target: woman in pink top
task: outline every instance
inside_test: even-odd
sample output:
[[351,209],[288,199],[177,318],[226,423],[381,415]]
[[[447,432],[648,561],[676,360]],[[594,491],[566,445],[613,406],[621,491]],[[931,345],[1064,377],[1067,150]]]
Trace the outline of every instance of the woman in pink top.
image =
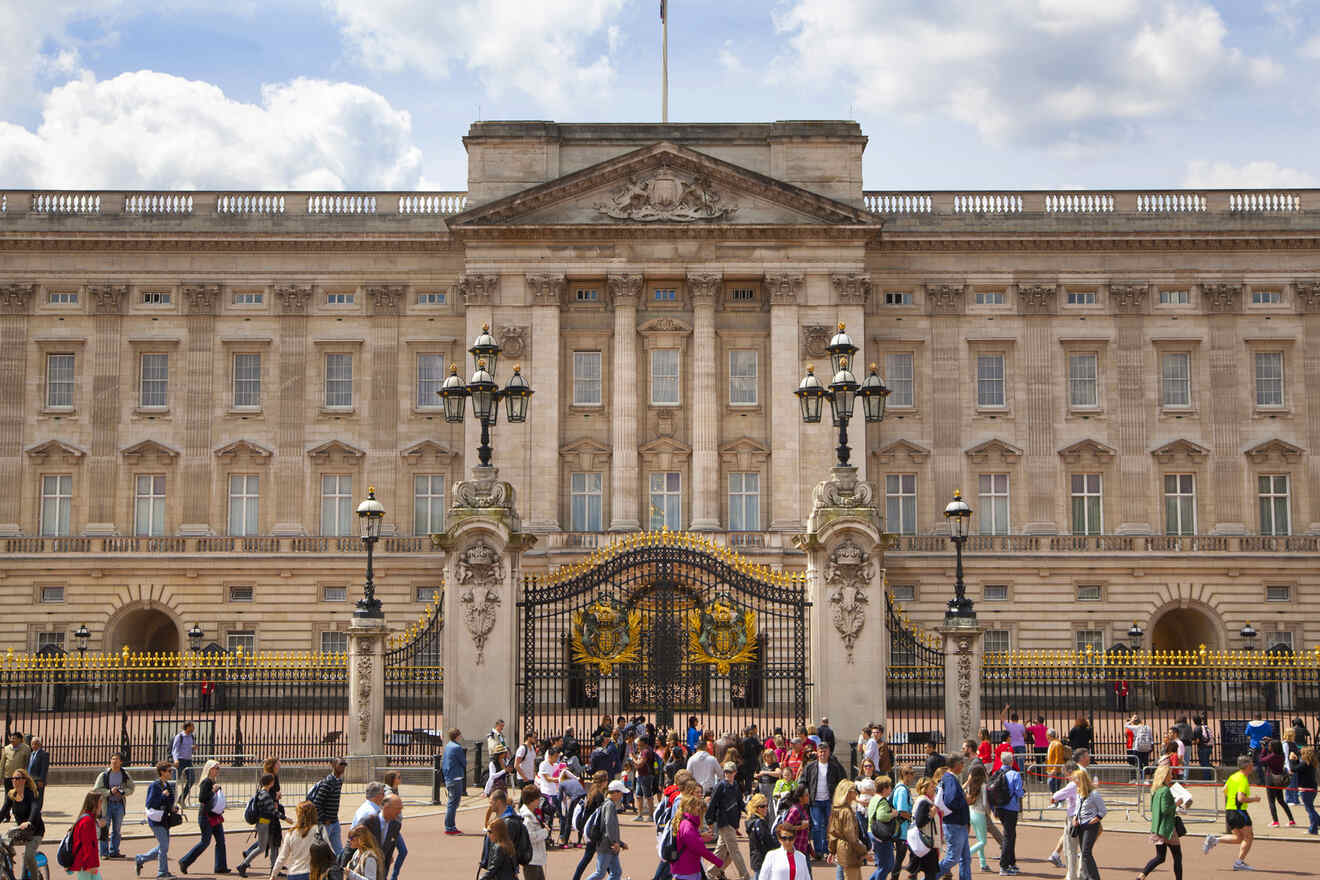
[[1034,723],[1026,726],[1025,731],[1032,739],[1035,762],[1040,763],[1044,761],[1049,746],[1048,729],[1043,716],[1037,716]]
[[702,876],[701,861],[711,862],[717,869],[723,868],[724,862],[707,848],[700,832],[702,817],[705,811],[704,799],[697,795],[683,795],[680,799],[676,819],[678,824],[675,838],[679,857],[671,864],[671,873],[674,880],[699,880]]

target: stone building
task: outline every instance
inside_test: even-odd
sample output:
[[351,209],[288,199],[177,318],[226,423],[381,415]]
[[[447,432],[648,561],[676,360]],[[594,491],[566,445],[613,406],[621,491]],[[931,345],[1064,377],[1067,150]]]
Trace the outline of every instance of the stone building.
[[840,321],[892,390],[883,424],[852,427],[853,458],[882,499],[892,543],[885,562],[892,591],[918,622],[935,623],[951,590],[953,549],[941,534],[943,506],[959,488],[975,510],[966,571],[992,649],[1128,644],[1134,620],[1146,646],[1240,648],[1248,620],[1262,633],[1256,645],[1311,645],[1320,633],[1320,458],[1320,220],[1313,192],[1205,191],[955,192],[863,190],[865,138],[854,122],[731,125],[474,123],[467,138],[467,193],[7,192],[0,194],[0,495],[4,585],[15,601],[0,623],[0,648],[77,647],[72,632],[85,622],[92,650],[177,650],[194,621],[222,648],[339,650],[364,566],[352,511],[370,484],[388,510],[376,577],[390,622],[406,626],[439,589],[441,562],[428,536],[443,529],[451,485],[475,462],[478,426],[446,424],[435,390],[486,323],[503,346],[497,381],[518,362],[535,391],[527,424],[494,428],[494,462],[519,491],[522,520],[540,539],[523,561],[533,574],[579,557],[615,532],[651,527],[701,531],[768,564],[799,571],[805,560],[792,546],[837,443],[828,425],[802,425],[793,392],[809,362],[826,372],[824,346]]

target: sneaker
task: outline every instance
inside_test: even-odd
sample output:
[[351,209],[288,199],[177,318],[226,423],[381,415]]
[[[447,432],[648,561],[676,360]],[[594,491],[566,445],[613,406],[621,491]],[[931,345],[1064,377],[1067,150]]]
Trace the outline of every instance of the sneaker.
[[1240,859],[1233,862],[1232,869],[1235,871],[1250,871],[1255,869]]
[[1203,842],[1202,848],[1203,854],[1207,853],[1219,842],[1219,835],[1207,834]]
[[1057,867],[1063,867],[1063,861],[1057,852],[1052,852],[1049,858],[1050,863]]
[[1280,826],[1278,821],[1273,821],[1270,823],[1270,827],[1276,828]]
[[457,829],[448,829],[444,831],[445,835],[460,835],[463,833]]
[[243,865],[239,865],[235,870],[238,875],[245,878],[247,877],[247,866]]
[[143,863],[141,859],[135,858],[135,868],[136,876],[140,877]]
[[1294,827],[1296,824],[1294,820],[1289,820],[1288,825],[1290,827]]
[[1013,876],[1013,872],[1009,869],[1005,868],[1001,868],[999,872],[999,876]]

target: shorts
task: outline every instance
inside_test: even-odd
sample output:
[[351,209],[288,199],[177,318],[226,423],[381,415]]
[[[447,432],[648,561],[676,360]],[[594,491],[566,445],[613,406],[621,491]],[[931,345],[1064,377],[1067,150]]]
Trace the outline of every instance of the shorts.
[[1248,812],[1243,810],[1225,810],[1227,832],[1231,832],[1237,829],[1252,826],[1252,821]]
[[638,777],[638,797],[645,798],[650,798],[655,796],[655,776],[647,774]]

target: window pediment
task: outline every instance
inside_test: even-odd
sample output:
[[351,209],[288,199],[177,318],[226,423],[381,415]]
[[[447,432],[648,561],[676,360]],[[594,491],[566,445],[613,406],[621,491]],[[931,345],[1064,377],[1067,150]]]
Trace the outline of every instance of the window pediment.
[[583,438],[560,446],[559,454],[569,466],[581,471],[591,471],[602,470],[608,467],[612,453],[612,448],[591,438]]
[[425,439],[402,450],[400,454],[409,464],[416,465],[432,463],[444,466],[448,466],[459,454],[431,439]]
[[339,440],[331,440],[310,449],[307,453],[308,457],[317,463],[328,464],[340,463],[345,464],[355,464],[365,456],[365,451]]
[[686,461],[691,456],[691,447],[669,437],[660,437],[639,447],[639,453],[649,470],[672,470],[678,462]]
[[977,464],[990,463],[1001,463],[1007,465],[1015,464],[1023,456],[1023,450],[998,438],[994,438],[968,449],[965,453],[972,462]]
[[1167,464],[1177,462],[1185,462],[1195,464],[1203,463],[1209,456],[1211,450],[1189,440],[1179,438],[1152,451],[1152,455],[1162,464]]
[[879,464],[889,465],[897,463],[904,463],[921,464],[930,458],[930,450],[925,447],[910,441],[899,439],[877,450],[873,454]]
[[55,463],[70,465],[76,464],[86,455],[85,451],[78,447],[58,440],[53,439],[28,448],[25,452],[36,464]]
[[769,448],[749,437],[744,436],[725,445],[718,450],[722,461],[740,470],[749,471],[764,463],[769,457],[772,452]]
[[217,448],[213,453],[223,462],[233,462],[244,461],[256,464],[266,464],[272,456],[272,450],[245,439],[238,439]]
[[172,465],[178,458],[180,454],[177,450],[153,440],[146,440],[120,450],[121,454],[128,464],[151,463],[163,465]]
[[1058,450],[1058,453],[1068,465],[1072,465],[1087,462],[1094,462],[1102,465],[1111,463],[1117,454],[1116,450],[1091,438],[1087,438]]
[[1249,449],[1245,453],[1252,463],[1258,465],[1272,463],[1292,463],[1299,459],[1306,450],[1278,438],[1274,438]]

